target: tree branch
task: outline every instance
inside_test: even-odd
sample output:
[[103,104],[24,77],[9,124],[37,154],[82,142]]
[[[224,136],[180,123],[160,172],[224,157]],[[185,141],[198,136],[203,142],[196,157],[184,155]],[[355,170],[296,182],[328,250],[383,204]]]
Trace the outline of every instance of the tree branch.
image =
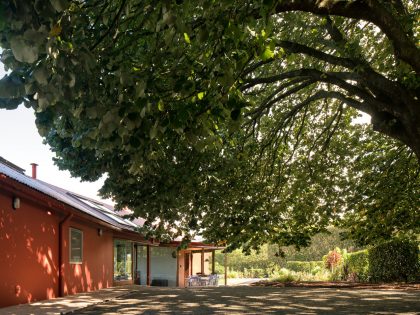
[[[345,81],[342,77],[345,76],[351,76],[351,74],[340,72],[337,73],[333,72],[326,72],[324,73],[316,69],[301,69],[299,70],[294,70],[274,76],[249,80],[247,82],[244,88],[248,88],[258,84],[262,84],[271,83],[285,79],[285,78],[298,77],[310,79],[320,82],[330,83],[346,91],[350,94],[355,95],[364,100],[364,107],[363,111],[370,114],[374,110],[382,110],[387,109],[392,112],[393,110],[392,103],[385,103],[379,100],[364,90]],[[282,97],[278,100],[284,99]],[[275,103],[272,101],[271,105]]]
[[362,1],[327,0],[323,1],[309,0],[297,0],[293,1],[282,1],[277,4],[274,12],[277,13],[292,11],[302,11],[325,16],[332,15],[336,15],[351,18],[364,20],[375,24],[383,31],[391,42],[394,48],[397,57],[412,66],[414,70],[418,73],[420,72],[420,49],[417,48],[414,40],[410,39],[402,27],[399,21],[400,17],[395,17],[385,8],[383,4],[376,0]]
[[90,49],[90,51],[94,50],[109,34],[112,31],[121,15],[127,1],[128,0],[123,0],[119,9],[110,26],[108,29],[98,40]]
[[264,110],[268,109],[273,105],[278,102],[310,85],[314,83],[316,81],[314,80],[306,80],[306,81],[302,83],[282,94],[275,98],[270,101],[270,99],[280,92],[286,86],[291,84],[287,84],[280,86],[279,90],[274,93],[269,97],[257,108],[253,111],[246,115],[248,116],[252,116],[255,120],[256,116],[260,116]]
[[341,66],[352,69],[358,65],[355,61],[349,58],[343,58],[328,54],[313,48],[298,43],[287,41],[280,41],[276,43],[276,45],[285,49],[290,52],[295,53],[301,53],[335,65]]

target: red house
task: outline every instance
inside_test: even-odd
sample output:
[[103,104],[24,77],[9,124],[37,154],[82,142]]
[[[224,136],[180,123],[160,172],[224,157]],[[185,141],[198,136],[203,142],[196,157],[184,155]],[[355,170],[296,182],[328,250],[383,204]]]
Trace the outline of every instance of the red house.
[[199,242],[192,242],[187,250],[177,251],[177,242],[162,244],[155,240],[147,240],[135,231],[141,221],[134,223],[119,216],[112,207],[103,203],[68,191],[36,179],[36,165],[33,165],[32,177],[26,176],[23,169],[0,157],[0,307],[30,302],[120,285],[131,284],[186,286],[185,279],[189,276],[199,272],[206,274],[214,272],[214,251],[217,247]]

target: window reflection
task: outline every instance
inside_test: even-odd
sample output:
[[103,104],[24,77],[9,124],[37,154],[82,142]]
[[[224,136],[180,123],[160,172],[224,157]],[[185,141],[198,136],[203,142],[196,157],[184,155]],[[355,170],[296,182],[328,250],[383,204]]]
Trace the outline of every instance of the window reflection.
[[128,280],[132,280],[132,243],[128,241],[118,240],[114,240],[114,280],[119,281]]

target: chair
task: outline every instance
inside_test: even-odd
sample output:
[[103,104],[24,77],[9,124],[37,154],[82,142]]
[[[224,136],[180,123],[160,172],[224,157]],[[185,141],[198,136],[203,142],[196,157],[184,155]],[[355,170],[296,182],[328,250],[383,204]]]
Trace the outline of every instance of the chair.
[[219,277],[218,274],[211,274],[208,279],[208,285],[211,286],[218,286],[218,281]]
[[200,286],[201,283],[200,278],[200,277],[192,275],[193,276],[189,276],[187,279],[188,286]]
[[207,286],[208,284],[208,279],[210,279],[206,276],[201,275],[200,277],[199,275],[200,282],[200,286]]

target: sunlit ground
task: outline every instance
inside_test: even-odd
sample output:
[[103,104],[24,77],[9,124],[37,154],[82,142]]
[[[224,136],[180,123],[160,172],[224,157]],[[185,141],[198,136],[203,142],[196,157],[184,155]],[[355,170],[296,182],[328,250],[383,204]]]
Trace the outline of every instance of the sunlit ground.
[[29,304],[23,304],[4,308],[0,308],[0,315],[52,315],[71,314],[75,314],[74,311],[85,307],[91,305],[111,300],[119,296],[123,296],[139,286],[124,286],[122,287],[117,287],[105,289],[98,291],[81,293],[74,295],[70,295],[63,298],[58,298],[36,302]]
[[90,307],[75,313],[88,315],[105,314],[210,314],[241,314],[245,313],[252,314],[397,314],[420,314],[420,290],[369,290],[310,288],[274,288],[241,286],[241,287],[196,288],[190,289],[168,288],[141,288],[135,292],[105,303]]

